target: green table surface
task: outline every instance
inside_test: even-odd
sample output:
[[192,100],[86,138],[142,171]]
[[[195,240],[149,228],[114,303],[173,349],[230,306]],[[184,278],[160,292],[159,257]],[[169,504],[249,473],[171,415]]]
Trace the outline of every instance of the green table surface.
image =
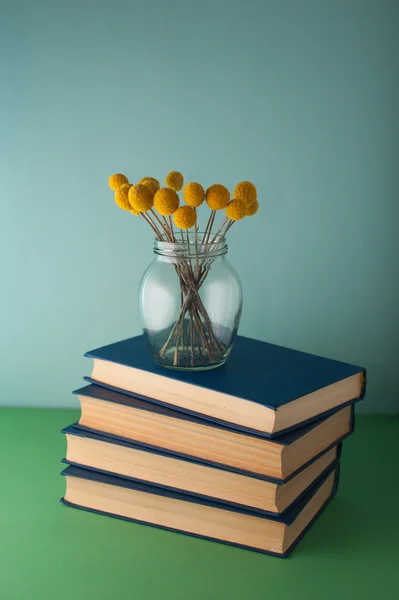
[[60,460],[65,455],[65,441],[60,432],[62,427],[78,419],[78,411],[66,410],[0,408],[0,596],[0,600],[93,599],[131,598],[138,599],[274,599],[392,599],[399,598],[399,419],[386,417],[358,416],[355,433],[344,443],[340,485],[337,496],[307,534],[290,558],[285,560],[65,507],[59,501],[64,491]]

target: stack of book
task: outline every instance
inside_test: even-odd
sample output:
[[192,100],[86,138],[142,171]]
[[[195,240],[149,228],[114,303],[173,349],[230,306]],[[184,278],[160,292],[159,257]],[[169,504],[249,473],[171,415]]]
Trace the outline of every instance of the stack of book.
[[166,370],[154,363],[142,335],[97,349],[86,354],[95,361],[88,385],[77,391],[81,406],[81,420],[63,430],[67,439],[66,468],[63,472],[66,482],[65,504],[100,513],[280,556],[287,556],[337,491],[342,440],[352,433],[354,426],[354,403],[365,395],[365,371],[359,367],[239,336],[230,357],[224,366],[214,370],[199,372]]

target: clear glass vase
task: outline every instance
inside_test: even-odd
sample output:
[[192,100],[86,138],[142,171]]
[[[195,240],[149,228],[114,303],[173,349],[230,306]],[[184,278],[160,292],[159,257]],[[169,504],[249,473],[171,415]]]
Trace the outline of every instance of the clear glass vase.
[[144,274],[140,288],[140,317],[143,330],[156,362],[163,367],[180,370],[206,370],[221,366],[229,356],[237,333],[242,309],[242,287],[237,273],[227,259],[227,244],[225,239],[218,239],[212,243],[204,243],[204,235],[200,233],[185,233],[181,243],[170,243],[156,239],[154,247],[155,258]]

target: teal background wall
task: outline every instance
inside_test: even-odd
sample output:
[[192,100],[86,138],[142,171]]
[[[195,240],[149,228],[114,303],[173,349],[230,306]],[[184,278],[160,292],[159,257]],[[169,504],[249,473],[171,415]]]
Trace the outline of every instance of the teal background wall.
[[398,228],[399,218],[397,161],[399,148],[398,99],[398,2],[385,0],[263,0],[231,1],[149,0],[145,2],[88,0],[62,2],[0,1],[0,112],[1,260],[0,331],[1,403],[5,405],[76,406],[70,392],[92,368],[84,350],[141,332],[136,309],[140,277],[152,257],[152,236],[142,223],[117,209],[106,183],[110,173],[125,172],[133,181],[147,174],[161,178],[174,168],[206,186],[219,181],[232,189],[237,181],[248,178],[258,186],[261,214],[237,225],[230,234],[230,255],[243,281],[245,300],[241,329],[243,334],[367,366],[369,381],[367,400],[360,409],[371,412],[398,412]]

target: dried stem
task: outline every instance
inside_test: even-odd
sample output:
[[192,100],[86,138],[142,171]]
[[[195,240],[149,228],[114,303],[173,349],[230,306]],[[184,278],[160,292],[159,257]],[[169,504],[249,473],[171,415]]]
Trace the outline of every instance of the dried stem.
[[216,214],[216,212],[214,209],[211,213],[207,226],[208,228],[208,230],[205,237],[205,234],[204,237],[203,242],[204,246],[208,244],[214,223]]
[[163,231],[165,235],[167,240],[170,239],[170,236],[168,228],[165,225],[158,216],[154,210],[155,209],[150,209],[150,211],[149,211],[151,214],[156,220],[160,226]]
[[227,227],[226,228],[224,236],[225,235],[227,234],[227,233],[231,228],[234,224],[235,222],[234,220],[230,220],[230,221]]
[[194,320],[193,323],[193,331],[195,334],[197,339],[197,343],[196,347],[201,358],[203,358],[203,354],[201,346],[201,342],[202,342],[201,336],[198,330],[198,328],[194,327]]
[[186,235],[188,250],[188,265],[191,265],[191,254],[190,239],[188,229],[186,231]]
[[194,351],[194,334],[193,329],[194,331],[192,312],[190,311],[189,315],[190,323],[189,321],[190,331],[190,339],[191,359],[191,366],[194,366],[195,362]]
[[197,309],[194,307],[192,311],[195,320],[197,324],[198,330],[201,337],[202,341],[208,352],[210,358],[213,362],[215,361],[215,357],[213,349],[207,337],[202,323]]
[[212,210],[209,217],[205,230],[202,242],[203,246],[204,245],[207,243],[207,239],[209,239],[210,231],[214,221],[216,211]]
[[196,262],[195,266],[197,272],[198,269],[198,227],[199,226],[195,225],[194,235],[195,253],[196,258]]
[[149,216],[145,213],[140,213],[140,215],[147,223],[152,229],[156,235],[156,237],[162,240],[162,235],[158,229]]
[[[217,231],[214,235],[210,243],[211,244],[213,244],[215,242],[222,230],[225,225],[229,220],[226,216],[225,218]],[[225,235],[221,236],[223,238],[224,236]]]
[[173,224],[171,216],[168,217],[169,220],[170,230],[172,234],[172,236],[174,243],[177,243],[176,237],[175,236]]
[[192,299],[193,293],[190,289],[186,295],[183,302],[179,315],[174,325],[171,330],[169,335],[166,341],[162,347],[160,351],[160,356],[163,357],[175,334],[177,334],[179,328]]
[[178,352],[179,344],[179,335],[177,335],[176,338],[175,346],[174,359],[173,363],[176,367],[178,365],[179,351]]
[[168,231],[170,241],[173,242],[174,242],[174,235],[173,231],[170,227],[170,225],[168,221],[164,215],[162,218],[164,224],[164,228]]
[[[188,263],[190,274],[190,276],[193,280],[194,284],[194,288],[196,289],[195,282],[195,276],[191,262],[191,251],[190,236],[188,230],[186,230],[186,234],[188,250]],[[191,346],[191,356],[192,366],[194,366],[194,362],[193,335],[193,329],[192,312],[189,308],[189,317],[190,321],[189,322],[190,342]],[[198,260],[198,255],[196,259]]]
[[211,234],[215,219],[216,215],[216,211],[213,211],[211,224],[209,230],[208,236],[207,239],[207,243],[209,243],[210,236]]

